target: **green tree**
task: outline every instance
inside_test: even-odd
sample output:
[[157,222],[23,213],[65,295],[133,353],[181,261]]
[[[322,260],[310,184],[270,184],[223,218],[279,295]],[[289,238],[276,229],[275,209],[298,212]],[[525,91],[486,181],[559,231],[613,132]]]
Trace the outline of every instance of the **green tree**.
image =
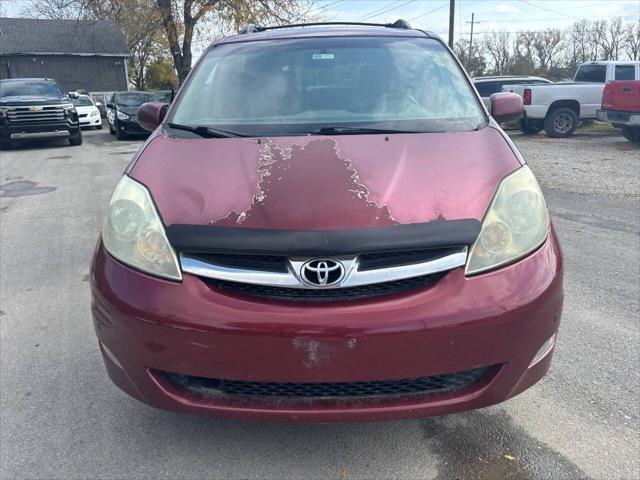
[[171,60],[165,57],[159,57],[152,61],[147,68],[146,77],[146,88],[153,90],[167,90],[177,88],[178,84],[178,79]]

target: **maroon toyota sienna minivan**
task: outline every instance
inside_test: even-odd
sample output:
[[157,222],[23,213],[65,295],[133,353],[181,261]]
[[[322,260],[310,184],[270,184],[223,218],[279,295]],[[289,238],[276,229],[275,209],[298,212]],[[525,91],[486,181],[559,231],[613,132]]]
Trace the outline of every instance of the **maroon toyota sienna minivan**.
[[113,192],[92,264],[93,321],[109,376],[125,393],[156,407],[182,412],[239,418],[311,421],[351,421],[429,416],[488,406],[515,396],[541,379],[550,366],[563,301],[561,252],[541,190],[529,167],[497,124],[521,116],[521,99],[510,92],[493,95],[491,117],[456,58],[440,39],[400,21],[387,25],[312,25],[266,28],[252,26],[237,35],[214,42],[201,57],[170,108],[160,103],[143,104],[138,119],[153,134],[137,153]]

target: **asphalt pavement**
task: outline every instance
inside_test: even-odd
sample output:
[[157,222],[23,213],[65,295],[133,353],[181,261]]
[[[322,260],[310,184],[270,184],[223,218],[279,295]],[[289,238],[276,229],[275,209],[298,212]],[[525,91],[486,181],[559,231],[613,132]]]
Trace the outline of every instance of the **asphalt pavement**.
[[568,140],[516,134],[511,135],[538,177],[547,197],[565,255],[565,305],[558,343],[551,370],[542,382],[506,403],[476,411],[435,418],[390,422],[351,424],[298,424],[254,423],[195,417],[156,410],[132,399],[112,385],[105,372],[90,319],[89,264],[109,196],[120,175],[143,140],[118,142],[104,130],[85,132],[85,144],[74,148],[57,141],[0,153],[0,479],[137,478],[336,478],[521,479],[640,479],[640,149],[617,135],[579,134]]

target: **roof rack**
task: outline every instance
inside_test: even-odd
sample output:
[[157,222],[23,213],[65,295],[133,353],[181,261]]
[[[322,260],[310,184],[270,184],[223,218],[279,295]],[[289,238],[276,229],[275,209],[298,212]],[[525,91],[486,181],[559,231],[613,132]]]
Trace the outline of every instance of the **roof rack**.
[[353,22],[316,22],[284,25],[268,26],[268,27],[251,24],[244,26],[239,32],[239,34],[244,34],[261,32],[271,30],[300,27],[317,26],[346,25],[361,26],[373,26],[389,28],[404,29],[412,29],[411,25],[405,20],[399,19],[395,21],[396,22],[383,24],[379,23]]

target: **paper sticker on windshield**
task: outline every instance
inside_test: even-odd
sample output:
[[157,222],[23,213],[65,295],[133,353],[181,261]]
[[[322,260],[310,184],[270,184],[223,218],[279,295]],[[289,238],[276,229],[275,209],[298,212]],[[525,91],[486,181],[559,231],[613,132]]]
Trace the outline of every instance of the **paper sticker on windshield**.
[[317,54],[313,54],[313,60],[333,60],[334,58],[334,54],[330,53],[315,53]]

